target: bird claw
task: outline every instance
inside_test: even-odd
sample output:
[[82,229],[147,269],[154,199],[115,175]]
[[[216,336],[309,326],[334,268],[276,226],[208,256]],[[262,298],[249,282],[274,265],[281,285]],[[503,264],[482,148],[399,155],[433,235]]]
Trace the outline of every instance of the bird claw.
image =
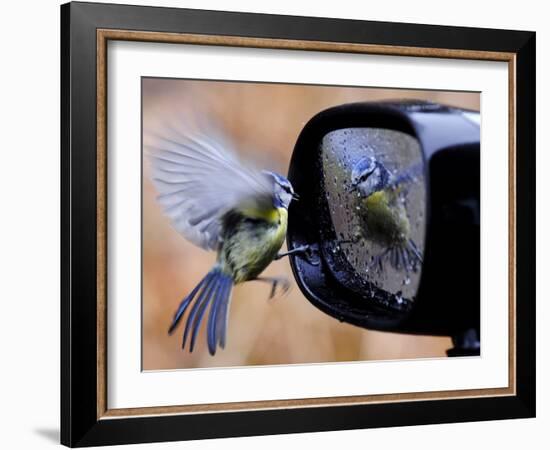
[[290,289],[291,285],[288,279],[284,278],[274,278],[272,281],[272,285],[270,293],[269,299],[273,299],[275,296],[277,288],[277,286],[281,285],[282,291],[282,295],[286,294]]
[[254,280],[258,281],[267,282],[271,283],[271,288],[269,298],[270,299],[274,298],[276,294],[277,288],[280,285],[282,288],[282,295],[286,294],[290,289],[291,285],[290,281],[284,277],[259,277]]

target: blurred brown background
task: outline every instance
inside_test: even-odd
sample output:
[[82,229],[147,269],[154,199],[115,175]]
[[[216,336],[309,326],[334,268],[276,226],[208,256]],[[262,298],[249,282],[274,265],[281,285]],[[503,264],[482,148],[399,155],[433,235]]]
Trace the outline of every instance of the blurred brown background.
[[[155,199],[156,194],[149,177],[148,161],[144,157],[143,190],[143,330],[142,338],[143,370],[154,370],[200,367],[258,365],[442,357],[451,345],[450,338],[402,335],[370,331],[339,322],[313,307],[295,284],[287,259],[274,262],[263,273],[274,276],[286,275],[294,285],[287,295],[268,300],[270,286],[252,281],[234,288],[229,318],[227,346],[213,357],[208,354],[203,324],[193,353],[181,350],[182,326],[170,337],[167,331],[175,310],[184,296],[193,288],[214,264],[215,255],[193,246],[173,229]],[[295,142],[299,133],[310,118],[323,109],[347,102],[410,98],[428,100],[445,104],[479,110],[479,93],[468,93],[274,84],[160,79],[144,78],[142,84],[143,130],[162,130],[167,124],[184,132],[199,118],[216,121],[234,141],[244,157],[253,159],[263,167],[286,174]]]

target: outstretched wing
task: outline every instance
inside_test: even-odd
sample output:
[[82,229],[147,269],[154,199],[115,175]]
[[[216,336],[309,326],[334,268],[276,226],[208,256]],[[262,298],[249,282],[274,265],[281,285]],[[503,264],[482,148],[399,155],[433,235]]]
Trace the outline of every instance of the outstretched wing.
[[417,163],[397,173],[395,173],[390,181],[389,185],[394,188],[407,183],[413,183],[419,181],[424,175],[424,164],[423,162]]
[[172,219],[173,225],[186,239],[203,248],[213,250],[217,249],[220,239],[221,218],[227,211],[244,203],[256,204],[260,207],[271,201],[273,194],[273,182],[263,173],[249,164],[239,161],[231,144],[219,131],[210,130],[192,135],[185,135],[176,132],[166,136],[152,135],[150,140],[152,144],[148,145],[152,164],[152,180],[159,194],[157,198],[167,215]]

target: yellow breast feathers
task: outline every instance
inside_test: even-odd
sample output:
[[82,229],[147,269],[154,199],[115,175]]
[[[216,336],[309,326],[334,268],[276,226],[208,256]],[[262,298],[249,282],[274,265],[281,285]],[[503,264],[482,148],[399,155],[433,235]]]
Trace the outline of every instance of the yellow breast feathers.
[[264,220],[269,223],[274,224],[280,223],[283,215],[286,222],[287,212],[284,208],[262,208],[248,207],[240,209],[240,212],[246,217],[254,219],[259,219]]

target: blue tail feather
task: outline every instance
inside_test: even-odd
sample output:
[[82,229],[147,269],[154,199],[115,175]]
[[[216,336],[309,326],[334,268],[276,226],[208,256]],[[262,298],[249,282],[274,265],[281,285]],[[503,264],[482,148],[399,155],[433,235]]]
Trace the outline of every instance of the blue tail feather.
[[421,252],[418,248],[415,243],[411,238],[408,243],[408,247],[409,251],[413,253],[414,256],[418,261],[420,263],[424,262],[423,261],[422,253]]
[[183,299],[178,308],[175,314],[171,325],[168,331],[169,334],[172,334],[175,329],[176,328],[188,307],[197,294],[199,290],[209,278],[211,275],[210,273],[205,276],[187,296]]
[[206,290],[208,287],[208,293],[206,293],[200,305],[194,322],[192,325],[192,332],[190,346],[190,352],[194,352],[193,351],[195,344],[197,334],[205,312],[209,304],[211,304],[213,299],[215,299],[218,290],[221,282],[221,278],[217,276],[214,276],[211,283],[207,287],[203,288]]
[[406,272],[417,272],[423,261],[422,254],[412,239],[410,239],[405,245],[389,247],[387,248],[381,253],[373,258],[371,265],[373,267],[380,273],[384,268],[384,263],[387,258],[391,267],[398,271],[403,270]]
[[207,340],[209,352],[212,356],[215,354],[217,344],[216,339],[215,321],[220,305],[220,299],[223,298],[224,293],[226,285],[225,280],[222,280],[217,294],[212,303],[209,315],[207,326]]
[[219,326],[220,320],[225,320],[224,308],[228,301],[232,286],[232,282],[231,278],[227,276],[221,280],[218,292],[214,298],[210,311],[207,328],[207,338],[209,351],[211,355],[215,354],[217,345],[220,338],[221,331],[221,327]]
[[186,343],[188,335],[192,328],[192,326],[195,322],[195,319],[199,311],[204,300],[208,297],[212,287],[211,283],[215,278],[215,273],[210,273],[209,279],[204,285],[201,291],[195,301],[191,309],[189,314],[185,325],[182,343],[182,348],[185,348]]
[[188,337],[191,336],[189,350],[193,351],[200,326],[207,309],[210,304],[210,310],[207,328],[207,334],[208,348],[211,355],[215,354],[216,348],[219,341],[222,347],[225,345],[225,325],[229,299],[233,282],[230,276],[221,272],[216,266],[198,284],[188,296],[184,298],[174,316],[174,318],[169,330],[170,335],[172,333],[192,303],[193,303],[187,318],[185,325],[182,342],[182,348],[185,348]]
[[220,307],[220,310],[218,314],[217,323],[218,325],[215,327],[220,330],[217,333],[220,347],[223,349],[225,348],[226,339],[226,335],[228,315],[228,311],[231,295],[231,291],[232,285],[229,286],[225,294],[225,298]]

